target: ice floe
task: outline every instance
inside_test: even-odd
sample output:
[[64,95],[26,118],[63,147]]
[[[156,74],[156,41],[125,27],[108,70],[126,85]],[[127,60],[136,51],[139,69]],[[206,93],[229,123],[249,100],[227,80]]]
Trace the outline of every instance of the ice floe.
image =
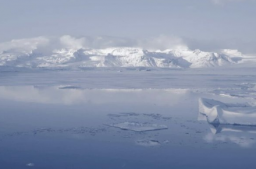
[[159,141],[157,140],[137,140],[136,143],[137,145],[144,146],[160,146],[161,145]]
[[129,112],[122,112],[124,113],[114,114],[108,114],[109,117],[114,118],[127,117],[135,116],[139,116],[140,114],[139,113]]
[[199,120],[205,120],[213,124],[222,124],[251,125],[256,125],[256,107],[245,103],[245,104],[236,103],[236,104],[225,103],[211,99],[201,98],[199,100]]
[[109,126],[119,128],[123,130],[129,130],[139,132],[149,131],[160,130],[167,129],[169,128],[165,125],[162,125],[147,123],[128,122],[122,122],[124,123],[120,123],[108,125]]

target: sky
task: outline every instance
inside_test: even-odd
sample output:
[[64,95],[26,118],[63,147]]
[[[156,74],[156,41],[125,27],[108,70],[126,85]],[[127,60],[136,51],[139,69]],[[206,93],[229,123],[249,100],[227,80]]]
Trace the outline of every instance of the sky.
[[14,39],[38,37],[39,36],[57,36],[70,35],[76,37],[81,37],[85,36],[96,37],[100,36],[106,38],[106,37],[117,38],[120,42],[120,38],[126,39],[128,45],[131,41],[140,39],[141,42],[156,41],[171,44],[178,42],[186,45],[192,49],[200,49],[210,51],[214,51],[225,48],[237,49],[245,53],[256,53],[256,18],[256,0],[42,0],[0,0],[0,42],[5,42]]

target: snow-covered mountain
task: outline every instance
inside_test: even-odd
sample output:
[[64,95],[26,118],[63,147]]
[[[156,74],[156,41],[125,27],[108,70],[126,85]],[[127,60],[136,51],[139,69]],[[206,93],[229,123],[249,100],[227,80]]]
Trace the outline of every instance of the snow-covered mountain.
[[35,68],[44,68],[67,67],[73,68],[86,67],[152,67],[175,68],[191,68],[214,67],[241,63],[244,57],[241,53],[235,50],[224,50],[220,53],[206,52],[198,50],[190,50],[186,48],[179,48],[160,51],[162,50],[148,50],[140,48],[130,47],[119,47],[99,49],[90,49],[83,46],[74,44],[67,46],[55,46],[46,49],[42,44],[47,43],[46,39],[40,39],[40,44],[37,40],[25,42],[13,41],[8,44],[0,44],[0,66]]

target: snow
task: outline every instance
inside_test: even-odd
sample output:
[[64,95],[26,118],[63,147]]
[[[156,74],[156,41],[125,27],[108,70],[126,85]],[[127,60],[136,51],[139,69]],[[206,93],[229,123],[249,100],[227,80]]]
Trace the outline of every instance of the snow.
[[199,119],[204,119],[213,124],[221,124],[242,125],[256,125],[256,107],[248,104],[232,103],[225,103],[211,99],[201,98],[199,100]]
[[225,49],[218,53],[214,52],[201,51],[200,49],[192,50],[185,48],[173,47],[172,49],[160,50],[152,50],[139,47],[117,47],[95,48],[88,48],[88,47],[84,38],[77,39],[70,36],[64,36],[59,38],[56,42],[50,38],[42,37],[27,39],[20,39],[0,44],[0,67],[8,66],[11,67],[40,68],[47,68],[62,67],[71,68],[94,67],[150,67],[173,68],[195,68],[214,67],[230,65],[235,65],[250,61],[255,61],[254,57],[245,55],[235,49]]
[[158,130],[168,129],[169,128],[165,125],[162,125],[146,123],[130,122],[124,122],[122,123],[112,124],[108,126],[119,128],[123,130],[129,130],[139,132],[151,131]]

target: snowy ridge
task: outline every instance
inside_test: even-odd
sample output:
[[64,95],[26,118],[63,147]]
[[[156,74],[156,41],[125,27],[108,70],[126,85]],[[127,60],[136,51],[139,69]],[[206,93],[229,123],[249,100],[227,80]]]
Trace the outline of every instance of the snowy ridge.
[[198,50],[190,50],[186,48],[179,48],[160,51],[162,50],[148,50],[136,47],[119,47],[99,49],[90,49],[83,45],[75,43],[76,42],[66,45],[46,45],[49,40],[41,37],[34,39],[16,40],[6,43],[0,44],[0,67],[14,67],[37,68],[48,68],[65,67],[70,68],[93,67],[152,67],[175,68],[194,68],[211,67],[222,66],[241,63],[244,57],[241,53],[236,50],[224,50],[220,53],[206,52]]

